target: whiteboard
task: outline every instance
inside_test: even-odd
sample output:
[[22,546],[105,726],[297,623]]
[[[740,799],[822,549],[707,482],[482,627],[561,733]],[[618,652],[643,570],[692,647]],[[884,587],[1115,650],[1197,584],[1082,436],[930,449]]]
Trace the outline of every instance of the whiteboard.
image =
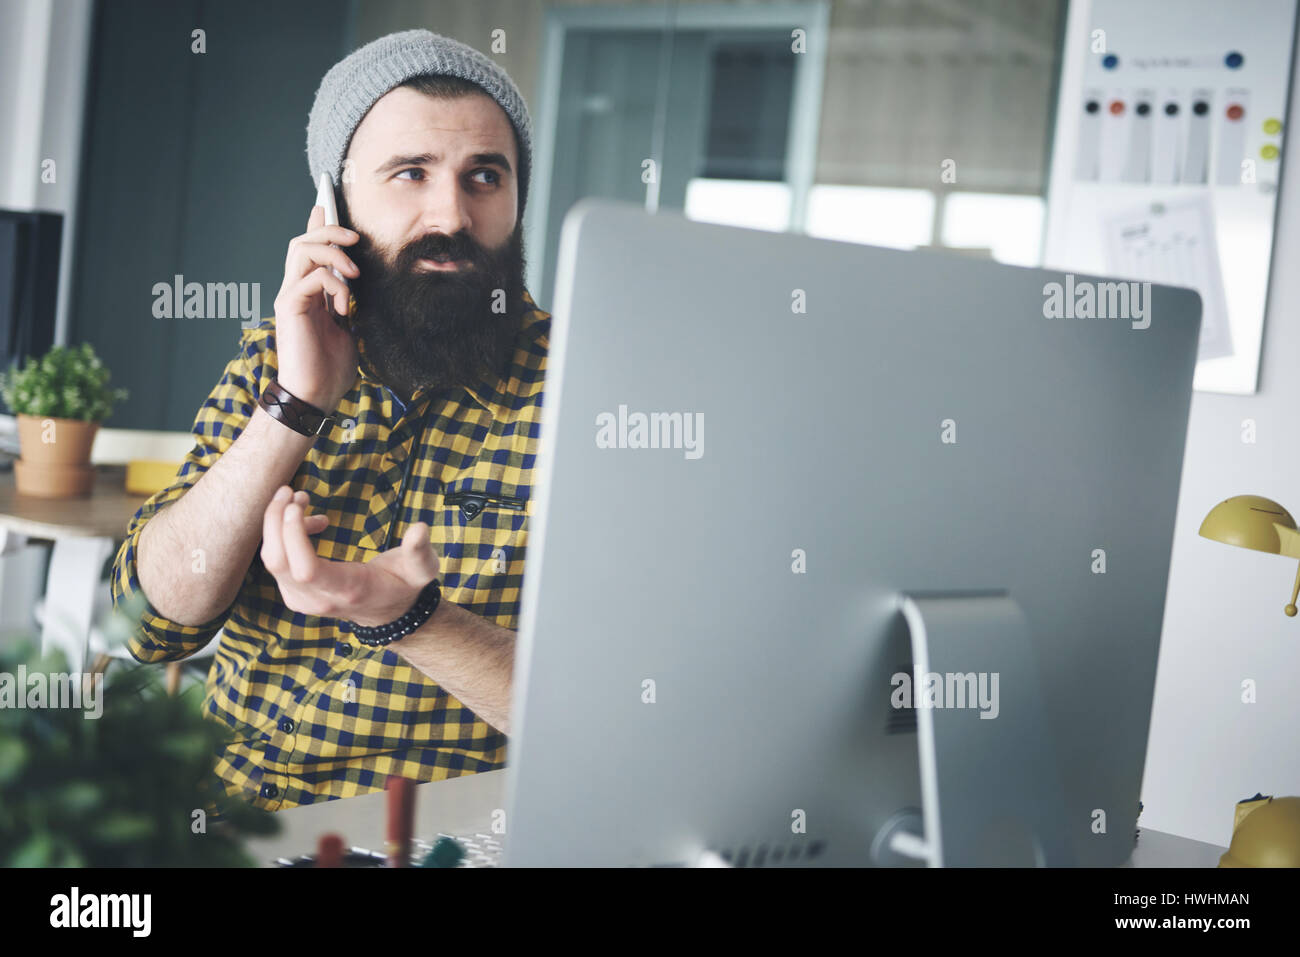
[[1048,268],[1188,286],[1202,293],[1203,322],[1194,389],[1247,395],[1256,391],[1271,258],[1296,18],[1295,0],[1072,0],[1068,16],[1049,185],[1044,263]]

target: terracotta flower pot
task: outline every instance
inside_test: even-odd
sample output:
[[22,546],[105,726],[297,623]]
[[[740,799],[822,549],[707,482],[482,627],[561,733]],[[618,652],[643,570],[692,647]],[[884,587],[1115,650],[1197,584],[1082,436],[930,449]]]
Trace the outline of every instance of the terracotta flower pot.
[[21,414],[17,416],[21,457],[15,464],[16,487],[20,494],[45,498],[67,498],[89,495],[94,483],[94,470],[90,463],[90,452],[100,423]]

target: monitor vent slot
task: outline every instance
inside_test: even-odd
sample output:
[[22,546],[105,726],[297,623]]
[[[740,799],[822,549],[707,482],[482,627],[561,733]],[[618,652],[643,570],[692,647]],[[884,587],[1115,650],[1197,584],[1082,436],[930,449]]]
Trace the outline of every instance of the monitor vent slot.
[[814,861],[822,855],[826,848],[826,842],[819,838],[808,842],[795,842],[784,845],[767,844],[743,845],[711,850],[733,867],[768,867],[802,863]]

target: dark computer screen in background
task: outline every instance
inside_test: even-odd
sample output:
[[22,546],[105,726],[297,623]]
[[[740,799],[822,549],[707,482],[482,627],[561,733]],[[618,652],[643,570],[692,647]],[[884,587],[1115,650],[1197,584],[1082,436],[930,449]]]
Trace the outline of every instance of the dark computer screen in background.
[[[55,325],[63,218],[61,214],[44,212],[23,212],[0,209],[0,369],[8,369],[14,361],[33,355],[43,354],[53,343]],[[0,401],[0,410],[9,412]]]

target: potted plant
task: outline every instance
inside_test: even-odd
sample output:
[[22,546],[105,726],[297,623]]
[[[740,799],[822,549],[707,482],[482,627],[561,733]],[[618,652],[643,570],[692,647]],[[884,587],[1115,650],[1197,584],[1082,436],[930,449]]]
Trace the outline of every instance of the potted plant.
[[115,403],[127,397],[126,391],[109,387],[110,373],[88,343],[77,347],[55,346],[41,358],[28,357],[24,366],[0,375],[0,395],[17,418],[21,457],[14,467],[19,493],[46,498],[65,498],[88,495],[94,483],[94,471],[90,464],[90,451],[100,423],[109,416]]

